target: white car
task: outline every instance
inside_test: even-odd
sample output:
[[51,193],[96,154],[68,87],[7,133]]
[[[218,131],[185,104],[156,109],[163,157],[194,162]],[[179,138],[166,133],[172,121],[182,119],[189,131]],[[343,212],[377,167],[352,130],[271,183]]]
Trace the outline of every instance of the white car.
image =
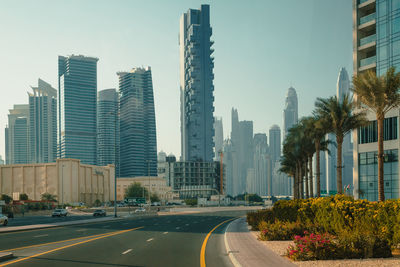
[[6,226],[8,222],[8,217],[2,214],[0,214],[0,224],[3,224],[1,225]]
[[147,210],[144,208],[139,208],[135,210],[135,213],[141,212],[145,212]]
[[63,217],[67,216],[68,213],[67,210],[63,209],[55,209],[52,214],[52,217],[58,217],[65,216]]

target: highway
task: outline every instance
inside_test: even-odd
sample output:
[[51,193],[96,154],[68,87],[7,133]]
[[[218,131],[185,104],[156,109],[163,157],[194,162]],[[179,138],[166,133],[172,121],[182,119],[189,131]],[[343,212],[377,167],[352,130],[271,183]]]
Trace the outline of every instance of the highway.
[[226,252],[223,235],[225,228],[232,219],[245,215],[246,211],[233,210],[203,213],[159,216],[157,215],[139,216],[111,221],[60,227],[56,228],[7,233],[0,234],[0,252],[10,251],[14,253],[15,258],[7,261],[0,262],[0,266],[116,266],[219,266],[232,266]]

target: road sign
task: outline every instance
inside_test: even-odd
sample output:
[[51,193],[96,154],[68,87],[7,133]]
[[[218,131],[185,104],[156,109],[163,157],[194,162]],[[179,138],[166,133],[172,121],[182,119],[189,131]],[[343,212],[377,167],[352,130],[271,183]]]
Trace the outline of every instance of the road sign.
[[132,204],[144,204],[145,202],[145,198],[125,198],[125,202]]

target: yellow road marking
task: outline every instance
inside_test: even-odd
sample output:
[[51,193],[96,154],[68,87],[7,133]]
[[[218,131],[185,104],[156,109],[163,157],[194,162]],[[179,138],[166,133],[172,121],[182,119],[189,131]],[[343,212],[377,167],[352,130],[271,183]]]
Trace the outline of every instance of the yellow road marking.
[[[67,242],[80,239],[90,238],[103,235],[110,234],[110,232],[107,233],[105,233],[88,236],[80,237],[64,240],[51,242],[38,244],[34,245],[32,245],[21,247],[14,248],[10,249],[2,250],[0,252],[7,252],[12,251],[19,250],[23,249],[36,247],[43,246],[47,245],[60,243]],[[117,231],[113,231],[115,232],[111,232],[112,233],[119,232]]]
[[233,218],[222,222],[216,226],[209,232],[204,240],[201,248],[200,259],[200,266],[202,267],[206,267],[205,258],[206,246],[209,238],[214,230],[215,230],[220,226],[225,223],[232,220],[236,219],[237,218]]
[[116,235],[135,230],[140,229],[145,227],[142,227],[144,226],[140,227],[125,230],[109,233],[111,234],[107,234],[95,237],[88,240],[86,240],[76,243],[64,246],[54,249],[47,251],[23,258],[4,263],[5,264],[0,264],[0,267],[6,266],[11,264],[23,261],[43,255],[60,250],[78,245],[90,242],[96,240]]

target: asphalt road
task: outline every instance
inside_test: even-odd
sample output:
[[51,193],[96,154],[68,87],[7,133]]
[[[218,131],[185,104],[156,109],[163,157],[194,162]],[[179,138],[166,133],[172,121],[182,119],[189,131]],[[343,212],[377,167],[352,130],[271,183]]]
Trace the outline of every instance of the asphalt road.
[[[245,211],[222,211],[218,212],[190,214],[185,215],[151,216],[144,216],[113,221],[93,223],[48,229],[0,234],[0,251],[12,251],[17,258],[8,261],[0,262],[0,266],[114,266],[232,266],[226,253],[223,233],[229,221],[245,214]],[[201,257],[205,260],[205,265],[201,265]]]
[[46,224],[59,222],[63,222],[70,221],[87,219],[92,218],[92,216],[84,215],[71,215],[69,214],[65,217],[54,217],[54,218],[50,216],[30,216],[22,217],[10,218],[8,222],[8,226],[20,226],[25,225],[42,224]]

